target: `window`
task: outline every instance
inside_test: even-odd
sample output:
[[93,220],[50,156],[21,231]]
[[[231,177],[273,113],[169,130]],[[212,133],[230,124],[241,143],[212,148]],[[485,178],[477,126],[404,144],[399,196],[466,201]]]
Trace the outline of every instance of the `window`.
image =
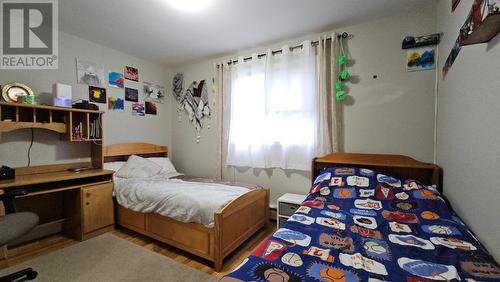
[[231,68],[230,112],[230,119],[228,149],[226,164],[229,165],[260,168],[272,168],[276,167],[287,169],[309,170],[311,160],[317,153],[318,100],[316,62],[315,52],[309,41],[304,43],[302,49],[291,51],[285,46],[282,53],[277,55],[272,55],[270,50],[266,56],[259,59],[255,54],[252,59],[245,62],[240,57],[239,62]]

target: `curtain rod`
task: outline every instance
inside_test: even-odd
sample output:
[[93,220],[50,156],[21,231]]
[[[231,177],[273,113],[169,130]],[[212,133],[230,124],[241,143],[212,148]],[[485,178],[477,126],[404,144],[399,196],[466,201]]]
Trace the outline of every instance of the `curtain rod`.
[[[344,39],[348,38],[350,34],[346,33],[348,32],[344,32],[340,34],[336,34],[337,38],[344,38]],[[290,51],[293,51],[294,49],[301,48],[303,47],[303,43],[298,45],[290,47]],[[282,53],[283,49],[278,49],[280,50],[275,50],[270,53],[273,55],[281,53]],[[238,63],[238,59],[234,59],[236,60],[231,60],[226,63],[229,65]],[[244,57],[243,60],[244,62],[252,59],[254,57],[250,56],[248,57]],[[315,46],[319,44],[319,41],[312,41],[310,45]],[[259,58],[267,56],[267,55],[268,54],[264,53],[263,54],[259,54],[258,53],[257,58]],[[331,40],[332,38],[327,36],[326,40]],[[217,68],[219,68],[220,64],[217,64]]]

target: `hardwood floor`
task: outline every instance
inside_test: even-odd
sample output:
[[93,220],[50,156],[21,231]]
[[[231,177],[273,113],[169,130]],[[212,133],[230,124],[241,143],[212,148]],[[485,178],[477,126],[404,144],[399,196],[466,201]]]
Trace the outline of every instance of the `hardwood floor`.
[[[170,258],[178,262],[189,266],[218,278],[222,277],[228,273],[253,251],[261,242],[272,234],[276,228],[276,222],[270,221],[267,227],[259,231],[255,234],[246,242],[233,252],[233,254],[226,258],[224,262],[224,266],[221,272],[215,272],[212,267],[212,263],[183,251],[137,233],[120,227],[110,233],[138,245]],[[60,235],[54,235],[34,242],[17,247],[9,250],[9,266],[15,265],[28,260],[77,243],[79,242]]]

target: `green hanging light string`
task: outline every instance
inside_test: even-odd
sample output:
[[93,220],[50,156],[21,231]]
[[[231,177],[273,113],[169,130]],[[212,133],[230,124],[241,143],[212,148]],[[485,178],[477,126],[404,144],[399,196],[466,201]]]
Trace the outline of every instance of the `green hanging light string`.
[[339,36],[339,44],[340,52],[338,60],[339,68],[339,78],[335,83],[335,91],[336,95],[335,96],[336,100],[340,102],[344,100],[346,98],[346,94],[344,88],[344,81],[348,80],[350,76],[349,72],[345,69],[347,62],[347,57],[345,53],[343,41],[343,36]]

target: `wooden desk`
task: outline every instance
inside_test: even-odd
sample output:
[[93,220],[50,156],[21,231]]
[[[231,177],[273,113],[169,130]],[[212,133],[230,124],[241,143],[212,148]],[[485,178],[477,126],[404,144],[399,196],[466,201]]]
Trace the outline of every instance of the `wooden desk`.
[[16,180],[0,180],[0,190],[22,189],[27,191],[28,195],[14,199],[17,211],[31,211],[39,215],[40,223],[31,233],[10,245],[15,245],[23,241],[28,241],[57,232],[62,232],[70,237],[82,241],[114,229],[114,213],[112,196],[113,186],[112,171],[99,169],[86,171],[78,173],[67,171],[68,165],[55,165],[16,169]]

